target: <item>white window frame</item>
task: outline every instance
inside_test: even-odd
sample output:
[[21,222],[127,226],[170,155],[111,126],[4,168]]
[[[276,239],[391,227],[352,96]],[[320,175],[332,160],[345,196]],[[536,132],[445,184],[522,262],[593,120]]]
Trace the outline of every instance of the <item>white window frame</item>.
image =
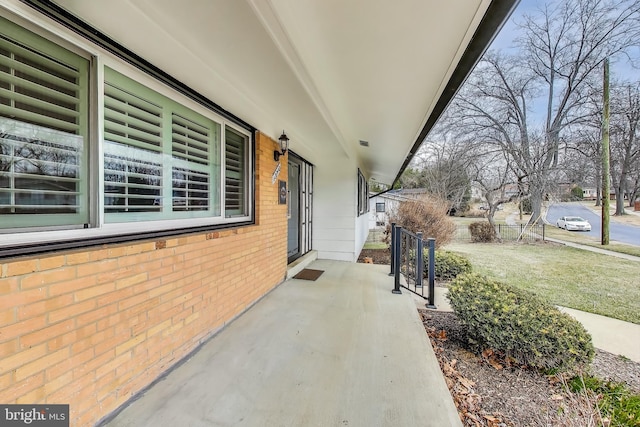
[[[36,228],[8,229],[0,230],[0,248],[49,242],[92,239],[117,235],[138,234],[148,232],[184,232],[191,228],[243,225],[254,224],[255,184],[255,146],[253,136],[249,130],[227,119],[160,82],[154,78],[68,30],[36,15],[27,20],[0,8],[0,15],[24,29],[42,37],[89,60],[89,79],[90,83],[88,159],[85,166],[90,169],[87,187],[90,194],[88,202],[89,220],[88,228],[81,224],[63,229],[47,225]],[[104,67],[109,67],[160,95],[174,100],[185,108],[205,117],[219,125],[220,132],[219,151],[221,179],[217,182],[217,177],[212,178],[210,185],[218,190],[219,206],[218,215],[198,218],[171,218],[167,219],[109,223],[105,221],[104,202]],[[246,154],[244,176],[245,203],[243,214],[230,217],[225,216],[224,161],[224,148],[225,134],[227,127],[246,138]]]

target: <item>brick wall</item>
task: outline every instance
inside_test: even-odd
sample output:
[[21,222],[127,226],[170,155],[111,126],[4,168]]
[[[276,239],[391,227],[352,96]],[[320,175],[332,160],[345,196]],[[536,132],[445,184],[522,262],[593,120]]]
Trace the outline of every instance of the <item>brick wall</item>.
[[[177,362],[218,329],[283,280],[286,270],[286,206],[278,204],[277,184],[271,184],[271,176],[276,166],[272,155],[277,143],[259,133],[256,140],[256,225],[222,231],[188,235],[127,245],[110,245],[87,250],[62,252],[33,258],[25,257],[0,262],[0,403],[69,403],[71,411],[71,426],[91,425],[115,409]],[[279,179],[286,179],[286,158],[281,158],[282,168]]]

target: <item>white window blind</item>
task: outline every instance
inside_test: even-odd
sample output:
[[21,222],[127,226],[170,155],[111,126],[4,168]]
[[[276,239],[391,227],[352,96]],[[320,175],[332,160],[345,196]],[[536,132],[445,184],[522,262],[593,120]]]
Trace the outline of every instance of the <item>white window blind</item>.
[[172,154],[174,158],[172,173],[173,183],[173,211],[209,210],[209,200],[211,168],[209,155],[210,151],[210,130],[208,126],[199,124],[173,113],[172,118]]
[[244,135],[227,126],[225,129],[225,213],[226,217],[243,216],[248,215],[246,195],[247,189],[247,158],[248,138]]
[[162,168],[162,126],[163,114],[162,107],[105,82],[104,121],[104,204],[106,213],[141,212],[162,212],[162,187],[163,183]]
[[9,22],[0,17],[0,212],[3,216],[0,228],[82,224],[88,222],[86,183],[86,151],[84,147],[87,131],[88,113],[88,64],[87,60]]

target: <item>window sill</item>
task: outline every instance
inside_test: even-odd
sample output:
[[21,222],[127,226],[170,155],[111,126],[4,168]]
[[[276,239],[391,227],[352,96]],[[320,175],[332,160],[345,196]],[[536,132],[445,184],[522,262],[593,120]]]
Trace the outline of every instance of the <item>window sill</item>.
[[255,225],[254,221],[248,219],[240,222],[199,225],[192,225],[185,228],[183,220],[181,226],[175,223],[173,228],[158,229],[158,224],[142,224],[138,223],[126,224],[109,224],[97,229],[64,230],[8,234],[0,236],[0,259],[19,256],[43,254],[64,250],[78,249],[111,244],[135,242],[171,237],[187,234],[200,233],[245,227]]

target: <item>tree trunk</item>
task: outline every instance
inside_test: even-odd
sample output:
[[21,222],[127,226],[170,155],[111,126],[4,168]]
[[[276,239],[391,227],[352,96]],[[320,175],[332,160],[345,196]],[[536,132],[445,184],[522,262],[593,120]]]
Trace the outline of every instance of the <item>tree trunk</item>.
[[537,188],[531,188],[530,200],[531,202],[532,214],[530,224],[538,224],[542,222],[541,214],[542,210],[542,198],[543,200],[542,192]]
[[496,226],[494,218],[495,213],[497,209],[497,206],[494,206],[490,205],[488,210],[487,217],[488,221],[495,231],[497,241],[501,243],[502,239],[497,227]]
[[616,216],[620,215],[624,215],[626,214],[624,204],[624,190],[620,187],[622,186],[618,186],[616,189],[616,209],[615,214]]

